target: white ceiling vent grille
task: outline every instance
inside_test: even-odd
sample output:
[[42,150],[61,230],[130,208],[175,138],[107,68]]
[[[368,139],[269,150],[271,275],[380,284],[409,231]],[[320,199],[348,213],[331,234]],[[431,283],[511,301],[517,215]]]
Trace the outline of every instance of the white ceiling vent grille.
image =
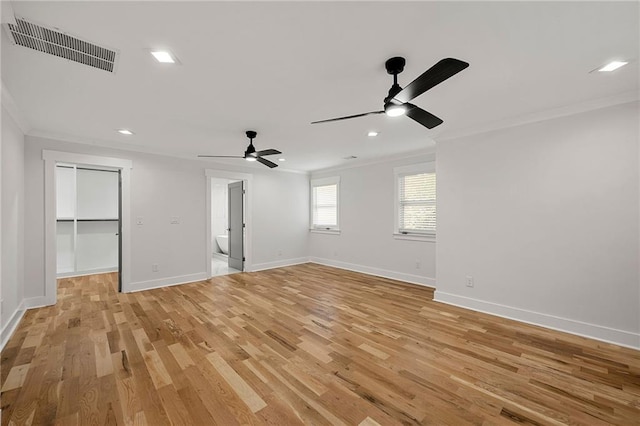
[[69,35],[54,29],[50,29],[27,21],[20,18],[16,18],[16,25],[9,23],[5,24],[15,44],[29,48],[110,72],[114,72],[115,64],[118,52]]

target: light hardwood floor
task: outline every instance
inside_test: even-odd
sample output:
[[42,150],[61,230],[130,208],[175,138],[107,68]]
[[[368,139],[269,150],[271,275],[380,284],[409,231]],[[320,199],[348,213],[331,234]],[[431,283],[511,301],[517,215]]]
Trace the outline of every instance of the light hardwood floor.
[[86,424],[211,425],[262,424],[285,425],[304,424],[357,425],[436,424],[640,424],[640,352],[433,302],[431,289],[312,264],[306,264],[260,272],[234,274],[196,283],[129,294],[117,294],[114,274],[60,280],[57,306],[29,310],[2,353],[2,424]]

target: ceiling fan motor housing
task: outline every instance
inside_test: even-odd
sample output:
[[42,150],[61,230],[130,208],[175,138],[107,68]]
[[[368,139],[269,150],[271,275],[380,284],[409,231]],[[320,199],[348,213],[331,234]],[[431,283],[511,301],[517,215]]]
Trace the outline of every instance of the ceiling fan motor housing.
[[250,130],[246,132],[246,136],[250,139],[250,143],[246,150],[244,154],[245,158],[248,156],[255,156],[256,149],[253,145],[252,140],[257,136],[257,132]]
[[384,100],[385,108],[391,101],[402,89],[397,82],[397,74],[401,73],[404,69],[406,62],[404,58],[400,57],[394,57],[389,59],[385,63],[385,67],[388,73],[394,76],[394,82],[388,93],[387,97]]
[[250,155],[254,156],[256,155],[254,155],[256,151],[254,146],[253,145],[251,141],[250,144],[247,148],[245,152],[245,157]]

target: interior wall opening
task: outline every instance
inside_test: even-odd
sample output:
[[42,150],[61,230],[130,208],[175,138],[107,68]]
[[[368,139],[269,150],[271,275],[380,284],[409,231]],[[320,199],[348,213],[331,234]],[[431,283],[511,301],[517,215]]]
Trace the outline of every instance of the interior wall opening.
[[[212,250],[211,257],[211,276],[219,276],[242,272],[242,270],[230,264],[229,254],[230,250],[230,230],[229,184],[236,182],[242,182],[237,179],[214,178],[211,178],[211,231],[212,237],[211,246]],[[240,215],[240,220],[243,221],[244,211],[231,212]],[[244,229],[241,236],[244,238]]]
[[58,163],[55,168],[56,178],[56,275],[58,281],[63,278],[110,273],[116,275],[113,279],[119,283],[117,290],[121,290],[120,278],[121,258],[121,231],[120,173],[119,169],[104,167],[93,167],[67,163]]

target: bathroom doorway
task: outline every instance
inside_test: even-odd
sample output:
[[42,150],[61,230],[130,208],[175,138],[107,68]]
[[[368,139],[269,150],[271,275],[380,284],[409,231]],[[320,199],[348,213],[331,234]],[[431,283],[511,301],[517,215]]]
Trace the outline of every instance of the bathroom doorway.
[[[252,192],[253,174],[209,169],[205,169],[206,187],[206,249],[204,258],[208,277],[227,275],[234,273],[252,271],[252,208],[253,196]],[[241,190],[235,192],[237,199],[239,194],[240,207],[232,208],[236,213],[229,211],[229,184],[242,185]],[[236,259],[236,264],[229,264],[229,255]],[[235,236],[238,238],[229,240]]]
[[243,200],[244,196],[243,181],[220,178],[211,178],[211,219],[212,239],[211,276],[217,276],[243,272],[244,254],[243,248],[244,230],[244,217]]

